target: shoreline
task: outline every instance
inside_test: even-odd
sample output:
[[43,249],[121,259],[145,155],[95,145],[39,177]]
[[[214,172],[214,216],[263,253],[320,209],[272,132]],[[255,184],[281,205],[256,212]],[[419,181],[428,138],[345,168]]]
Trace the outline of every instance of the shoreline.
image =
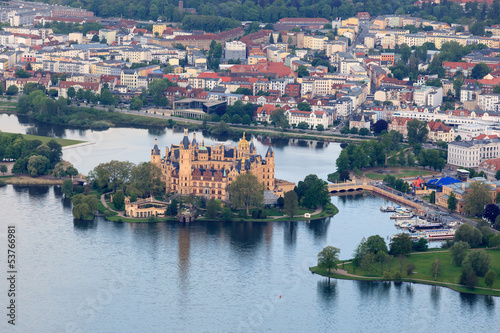
[[493,289],[478,287],[471,289],[459,284],[455,284],[426,280],[406,278],[401,278],[400,280],[392,279],[385,279],[382,277],[367,277],[348,274],[350,275],[335,273],[326,273],[322,272],[315,266],[313,267],[309,267],[310,272],[324,277],[346,280],[361,281],[388,282],[401,283],[406,282],[419,284],[432,286],[445,287],[450,289],[456,292],[470,294],[487,296],[500,297],[500,289]]
[[[106,130],[110,128],[134,128],[141,129],[165,127],[170,128],[177,126],[185,126],[189,129],[200,131],[208,130],[210,135],[215,135],[210,132],[210,128],[215,128],[219,123],[208,122],[205,129],[202,121],[187,118],[173,117],[162,117],[151,114],[132,114],[126,111],[124,112],[114,111],[114,113],[124,116],[129,117],[133,120],[135,118],[149,119],[162,122],[162,124],[155,123],[147,124],[138,124],[133,121],[125,121],[119,124],[110,123],[112,125],[105,128],[93,128],[90,126],[71,126],[67,124],[55,122],[41,122],[29,115],[20,115],[35,121],[46,124],[68,127],[85,130]],[[255,128],[255,126],[237,125],[229,123],[227,125],[233,133],[227,134],[237,136],[244,132],[251,133],[255,135],[262,135],[277,138],[299,139],[306,140],[313,140],[323,142],[358,142],[376,138],[371,136],[363,137],[350,137],[339,134],[314,133],[306,132],[302,133],[288,130],[287,131],[275,130],[272,126],[261,128]],[[16,109],[0,112],[2,114],[14,115],[19,116]],[[103,110],[87,108],[81,107],[95,112],[96,110],[104,112]],[[107,117],[100,120],[107,121]]]
[[[394,278],[395,273],[400,271],[397,263],[392,257],[389,264],[383,272],[377,267],[359,267],[355,268],[353,265],[353,259],[340,261],[337,266],[336,270],[328,271],[324,268],[316,266],[309,267],[309,271],[327,278],[333,278],[347,280],[368,281],[401,283],[404,282],[415,283],[449,288],[457,292],[489,296],[500,297],[500,284],[497,280],[491,288],[486,285],[482,277],[480,277],[475,287],[471,288],[459,283],[461,272],[461,268],[451,263],[451,255],[449,250],[428,250],[421,252],[412,252],[406,257],[405,262],[413,262],[416,266],[414,272],[415,275],[402,277],[398,279]],[[482,249],[487,252],[491,260],[490,270],[497,271],[499,267],[497,258],[500,254],[496,248]],[[440,260],[441,271],[435,280],[433,275],[427,266],[435,260]],[[387,272],[389,276],[384,277],[385,276]],[[472,248],[470,251],[477,250]]]
[[57,186],[62,185],[65,179],[53,179],[39,178],[35,178],[28,176],[17,176],[13,175],[11,176],[0,176],[0,180],[3,180],[7,184],[13,185],[48,186]]

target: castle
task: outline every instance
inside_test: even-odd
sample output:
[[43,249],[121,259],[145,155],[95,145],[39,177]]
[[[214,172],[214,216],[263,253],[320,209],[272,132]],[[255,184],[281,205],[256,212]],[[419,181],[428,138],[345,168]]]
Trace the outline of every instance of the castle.
[[193,133],[193,140],[188,139],[188,129],[184,129],[184,138],[179,145],[171,145],[170,150],[167,146],[163,159],[155,138],[155,144],[151,152],[151,162],[159,166],[162,172],[162,179],[165,183],[167,193],[178,193],[182,195],[192,194],[226,201],[229,199],[228,188],[232,181],[241,173],[250,172],[263,182],[266,190],[271,191],[278,195],[282,195],[283,191],[292,189],[295,184],[275,179],[275,166],[273,150],[270,146],[264,158],[256,153],[254,144],[247,141],[244,134],[237,147],[228,148],[221,144],[214,146],[205,146],[204,139],[200,145],[196,139],[196,133]]

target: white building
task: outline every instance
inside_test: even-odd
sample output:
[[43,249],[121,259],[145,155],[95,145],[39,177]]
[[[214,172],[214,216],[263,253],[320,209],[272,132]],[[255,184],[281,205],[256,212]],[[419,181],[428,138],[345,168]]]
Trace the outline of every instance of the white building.
[[311,127],[316,128],[320,123],[326,129],[330,125],[331,125],[333,121],[331,117],[329,116],[327,112],[323,111],[302,111],[295,109],[285,110],[285,115],[290,125],[297,125],[302,122],[306,123]]
[[479,164],[486,160],[500,157],[500,139],[496,138],[497,139],[485,140],[475,140],[464,142],[465,141],[457,142],[450,142],[448,145],[448,163],[456,166],[470,168],[475,168],[479,166]]
[[435,107],[439,106],[442,102],[443,90],[441,87],[424,86],[414,91],[414,101],[416,105],[421,106],[428,106]]
[[500,100],[500,94],[486,94],[482,95],[479,95],[478,100],[478,106],[481,110],[488,111],[498,111],[498,103]]

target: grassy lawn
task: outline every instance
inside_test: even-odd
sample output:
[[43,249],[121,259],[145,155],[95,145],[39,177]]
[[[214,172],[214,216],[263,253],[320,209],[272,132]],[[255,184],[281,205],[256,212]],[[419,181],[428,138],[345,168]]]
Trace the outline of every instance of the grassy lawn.
[[[421,175],[423,176],[428,175],[434,173],[430,171],[416,170],[408,170],[395,174],[390,174],[397,178],[411,177],[415,177]],[[366,173],[365,176],[373,180],[381,180],[388,174],[372,173]]]
[[[430,252],[415,253],[408,256],[403,265],[402,277],[404,281],[419,279],[424,280],[430,280],[429,284],[440,284],[440,282],[458,284],[460,283],[461,268],[452,263],[451,255],[449,251],[443,252],[430,251]],[[348,273],[361,276],[367,279],[379,279],[382,277],[380,264],[374,264],[372,272],[358,268],[354,269],[353,265],[350,263],[339,267],[345,269]],[[485,250],[490,257],[490,269],[494,271],[497,275],[497,279],[492,287],[494,289],[500,289],[500,250]],[[431,266],[436,258],[440,260],[441,266],[441,273],[439,274],[436,282],[434,282],[434,278],[431,273]],[[397,258],[391,258],[390,272],[392,277],[396,271],[400,271]],[[409,278],[406,273],[405,268],[409,262],[413,262],[416,267],[413,275]],[[475,293],[492,295],[496,296],[500,296],[500,292],[487,290],[475,289]],[[447,286],[458,291],[470,292],[473,290],[460,286],[450,286],[442,284],[440,285]],[[477,287],[488,288],[484,282],[484,277],[478,277],[479,282]],[[335,277],[342,278],[357,279],[359,278],[336,275]],[[311,268],[315,272],[321,274],[321,269]],[[387,271],[387,267],[384,267],[384,271]]]
[[[58,138],[55,138],[43,136],[30,135],[26,134],[21,134],[24,138],[26,140],[39,140],[43,143],[46,143],[53,139],[64,147],[67,146],[76,145],[74,144],[84,143],[85,141],[74,140]],[[16,134],[14,133],[8,133],[11,134]],[[8,132],[3,132],[6,133]]]
[[15,106],[13,107],[17,106],[17,102],[1,101],[0,102],[0,106]]

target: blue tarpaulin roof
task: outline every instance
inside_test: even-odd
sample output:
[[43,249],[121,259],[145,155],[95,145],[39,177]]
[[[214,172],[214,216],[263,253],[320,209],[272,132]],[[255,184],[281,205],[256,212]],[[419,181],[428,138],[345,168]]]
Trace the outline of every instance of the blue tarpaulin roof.
[[427,182],[428,185],[433,185],[440,186],[452,184],[461,182],[460,180],[450,177],[443,177],[445,178],[437,179],[433,179]]

